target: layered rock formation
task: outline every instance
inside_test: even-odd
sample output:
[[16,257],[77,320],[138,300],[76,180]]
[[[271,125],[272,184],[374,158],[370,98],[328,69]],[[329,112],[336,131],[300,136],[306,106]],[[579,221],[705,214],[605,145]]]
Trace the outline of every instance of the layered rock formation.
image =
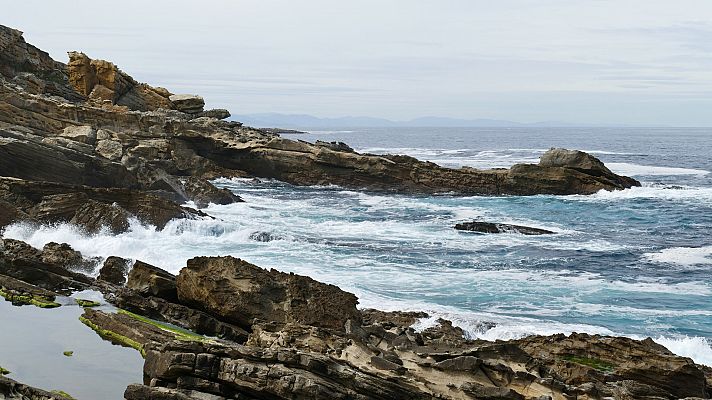
[[[89,260],[65,244],[51,244],[40,250],[20,241],[0,238],[0,295],[18,305],[58,307],[57,297],[90,288],[102,291],[108,301],[122,309],[116,313],[87,310],[81,321],[106,339],[140,350],[145,356],[145,382],[128,386],[125,399],[296,399],[313,398],[370,399],[679,398],[709,398],[712,372],[650,341],[582,335],[535,337],[508,342],[469,341],[450,321],[440,320],[436,326],[417,333],[412,327],[425,313],[358,310],[356,295],[303,276],[267,270],[233,257],[198,257],[176,276],[140,261],[107,258],[97,280],[87,275],[101,260]],[[298,185],[335,184],[350,188],[417,193],[494,194],[584,194],[638,185],[635,180],[614,174],[589,154],[559,149],[548,151],[537,165],[517,165],[508,170],[450,169],[404,156],[359,154],[343,143],[308,143],[284,139],[275,134],[221,119],[230,115],[226,110],[204,110],[204,100],[198,96],[174,95],[167,90],[139,83],[112,63],[72,52],[66,66],[23,40],[21,32],[0,26],[0,228],[22,220],[34,223],[67,222],[82,226],[89,234],[105,228],[115,233],[127,230],[132,217],[161,229],[174,218],[209,218],[205,213],[179,205],[192,200],[197,207],[238,202],[242,199],[209,183],[208,178],[243,176],[274,178]],[[0,398],[47,398],[46,393],[2,379]]]
[[[111,62],[91,59],[83,53],[69,52],[69,64],[54,61],[45,53],[26,43],[19,31],[2,26],[0,35],[0,176],[67,184],[126,189],[143,197],[154,194],[178,203],[193,199],[199,208],[212,203],[226,204],[241,200],[229,192],[219,190],[206,180],[219,176],[253,176],[279,179],[297,185],[315,185],[334,184],[352,188],[416,193],[503,194],[525,195],[545,193],[554,194],[592,193],[602,189],[615,190],[638,184],[635,180],[613,174],[598,160],[587,154],[553,150],[545,155],[539,165],[517,165],[508,170],[451,169],[405,156],[382,156],[356,153],[347,144],[319,142],[314,144],[284,139],[272,133],[242,126],[239,122],[221,121],[230,114],[225,110],[203,110],[205,100],[195,95],[175,95],[164,89],[137,82]],[[125,212],[108,210],[105,205],[95,205],[110,216],[98,222],[96,218],[82,222],[95,230],[97,223],[108,224],[114,232],[125,229],[124,219],[134,212],[122,206]],[[26,217],[13,211],[1,213],[0,221]],[[15,204],[17,212],[27,211]],[[71,195],[74,188],[65,193],[52,193]]]
[[[76,262],[77,253],[59,244],[39,251],[21,242],[5,239],[0,250],[0,291],[10,300],[23,297],[36,300],[16,303],[41,306],[52,302],[56,293],[43,288],[77,277],[81,289],[93,287],[103,291],[107,299],[125,309],[115,313],[86,309],[81,321],[107,340],[139,350],[145,357],[145,382],[129,385],[123,396],[128,400],[149,399],[183,400],[332,398],[341,399],[650,399],[709,398],[712,387],[712,369],[695,364],[692,360],[675,355],[654,341],[581,334],[529,337],[504,343],[465,339],[462,330],[441,319],[435,326],[418,332],[412,325],[428,315],[421,312],[389,312],[356,309],[356,297],[334,286],[322,284],[306,277],[264,269],[231,257],[200,257],[190,260],[177,277],[150,265],[136,262],[125,286],[78,277],[65,268]],[[54,259],[58,264],[49,264],[41,260]],[[209,336],[203,336],[180,328],[190,329]]]

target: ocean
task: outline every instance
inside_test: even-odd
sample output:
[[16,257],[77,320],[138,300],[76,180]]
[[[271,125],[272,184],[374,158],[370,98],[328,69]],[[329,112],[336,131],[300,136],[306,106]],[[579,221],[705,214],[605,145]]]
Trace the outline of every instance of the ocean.
[[[344,141],[360,152],[405,154],[451,167],[470,166],[478,168],[507,167],[519,162],[534,163],[550,146],[584,150],[600,158],[612,171],[640,179],[642,187],[585,196],[477,197],[400,195],[352,190],[339,187],[298,187],[271,180],[219,179],[214,182],[239,194],[246,202],[224,206],[212,205],[204,210],[216,220],[173,221],[162,231],[134,222],[129,232],[116,236],[105,234],[87,237],[69,225],[48,226],[38,229],[22,224],[8,227],[4,236],[24,240],[39,248],[49,241],[67,242],[87,256],[116,255],[145,261],[177,273],[189,258],[200,255],[233,255],[263,267],[307,275],[358,294],[360,306],[389,310],[424,310],[433,317],[419,321],[420,328],[433,324],[440,317],[452,320],[473,338],[508,339],[526,335],[583,332],[654,339],[676,353],[712,367],[712,128],[340,128],[284,137],[297,140]],[[528,236],[517,234],[480,235],[453,230],[455,223],[479,219],[555,230],[556,235]]]

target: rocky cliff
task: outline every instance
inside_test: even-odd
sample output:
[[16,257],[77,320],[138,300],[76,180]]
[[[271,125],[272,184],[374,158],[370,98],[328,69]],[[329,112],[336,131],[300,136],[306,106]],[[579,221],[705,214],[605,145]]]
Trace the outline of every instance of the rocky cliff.
[[92,59],[80,52],[70,52],[68,65],[53,60],[44,52],[25,42],[20,31],[0,26],[0,175],[36,181],[47,181],[101,187],[116,187],[148,192],[176,201],[193,200],[193,191],[183,185],[188,177],[203,188],[201,205],[211,201],[211,191],[223,202],[237,200],[213,190],[205,179],[221,176],[253,176],[279,179],[296,185],[334,184],[352,188],[417,193],[439,193],[503,195],[562,194],[587,194],[602,190],[622,189],[638,184],[635,180],[614,174],[595,158],[585,153],[567,153],[562,150],[547,154],[538,165],[517,165],[507,170],[450,169],[404,156],[382,156],[356,153],[348,147],[319,143],[313,144],[281,138],[275,134],[243,126],[238,122],[221,120],[230,114],[225,110],[203,110],[204,100],[197,95],[176,95],[164,89],[137,82],[111,62]]

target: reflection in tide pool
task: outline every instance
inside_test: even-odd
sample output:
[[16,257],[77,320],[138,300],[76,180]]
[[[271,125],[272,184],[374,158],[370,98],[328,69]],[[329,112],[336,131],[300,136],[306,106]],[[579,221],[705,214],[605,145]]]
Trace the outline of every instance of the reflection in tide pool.
[[[7,377],[29,385],[48,390],[61,390],[78,399],[95,399],[118,400],[123,399],[124,390],[129,383],[142,383],[143,358],[136,350],[114,345],[102,339],[93,331],[77,320],[84,310],[67,298],[59,298],[58,302],[66,304],[56,309],[43,309],[32,306],[17,307],[0,298],[0,365],[11,372]],[[64,356],[64,351],[73,351],[72,357]]]

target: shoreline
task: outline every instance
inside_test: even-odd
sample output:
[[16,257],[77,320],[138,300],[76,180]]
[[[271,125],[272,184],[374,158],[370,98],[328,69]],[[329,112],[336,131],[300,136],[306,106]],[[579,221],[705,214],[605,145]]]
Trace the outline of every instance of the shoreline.
[[[384,399],[553,398],[655,395],[670,397],[708,397],[712,386],[712,369],[675,355],[649,338],[641,340],[584,334],[529,336],[504,342],[469,339],[457,324],[420,311],[382,311],[359,307],[356,295],[306,276],[269,269],[230,256],[192,257],[175,274],[137,259],[88,258],[65,243],[47,243],[40,249],[0,235],[0,274],[3,297],[20,307],[55,307],[42,313],[59,313],[71,305],[54,302],[86,289],[99,291],[113,308],[95,308],[91,301],[84,302],[81,331],[136,350],[145,358],[143,382],[130,383],[123,394],[125,399],[284,398],[298,397]],[[638,180],[613,173],[598,158],[584,152],[559,148],[547,150],[536,164],[517,164],[508,169],[447,168],[408,156],[360,154],[343,142],[302,142],[226,120],[231,114],[224,109],[204,110],[205,101],[198,95],[179,94],[138,82],[109,61],[93,59],[73,51],[66,65],[24,41],[21,32],[0,25],[0,231],[21,221],[38,227],[67,222],[89,235],[108,231],[114,236],[128,232],[135,220],[159,231],[175,220],[211,220],[209,204],[228,205],[246,201],[237,194],[210,182],[218,177],[279,180],[298,186],[335,185],[353,190],[372,190],[387,196],[394,193],[426,195],[445,192],[460,195],[585,195],[640,186]],[[39,392],[36,398],[68,398],[64,394]],[[16,384],[2,380],[0,392],[15,390]],[[72,348],[64,350],[63,357],[74,357]],[[97,264],[102,263],[98,276],[92,276]]]

